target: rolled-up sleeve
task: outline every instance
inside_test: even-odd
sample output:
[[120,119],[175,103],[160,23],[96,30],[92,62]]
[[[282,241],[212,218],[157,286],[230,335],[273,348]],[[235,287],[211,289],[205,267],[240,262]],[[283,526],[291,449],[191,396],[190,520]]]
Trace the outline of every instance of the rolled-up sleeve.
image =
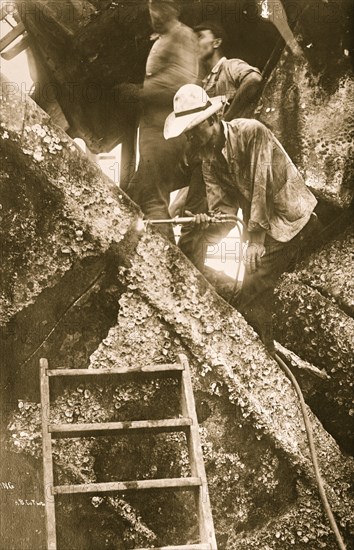
[[268,231],[270,228],[270,221],[273,209],[273,170],[272,166],[273,158],[273,140],[268,129],[262,124],[256,121],[250,121],[249,127],[245,133],[245,138],[248,142],[246,146],[249,160],[248,175],[250,181],[248,182],[251,195],[250,198],[250,207],[248,227],[248,231]]
[[259,69],[255,67],[251,66],[246,62],[242,60],[236,59],[227,60],[228,66],[228,71],[234,83],[235,89],[239,88],[242,83],[247,76],[252,75],[256,75],[256,77],[261,79],[261,73]]

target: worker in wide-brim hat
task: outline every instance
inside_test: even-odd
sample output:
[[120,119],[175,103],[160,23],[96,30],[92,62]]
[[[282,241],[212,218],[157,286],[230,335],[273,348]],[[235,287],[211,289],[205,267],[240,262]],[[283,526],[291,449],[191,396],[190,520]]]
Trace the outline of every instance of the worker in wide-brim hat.
[[[254,119],[237,118],[229,122],[218,119],[217,112],[223,104],[223,97],[209,98],[204,89],[196,85],[186,85],[181,87],[175,95],[173,103],[174,110],[165,120],[164,135],[167,140],[183,134],[201,151],[203,176],[205,182],[209,209],[233,215],[241,208],[247,229],[248,244],[244,257],[246,268],[238,307],[250,323],[257,330],[268,349],[273,353],[272,316],[274,300],[274,288],[281,274],[293,264],[303,243],[310,237],[317,223],[317,216],[313,213],[317,200],[307,187],[301,175],[276,137],[265,125]],[[207,227],[207,215],[199,214],[196,221],[203,231],[211,231],[213,226]]]
[[223,108],[226,98],[223,96],[209,98],[205,91],[200,86],[192,84],[187,84],[179,89],[175,96],[173,102],[174,111],[168,115],[165,121],[164,128],[164,135],[165,139],[177,137],[189,129],[196,126]]

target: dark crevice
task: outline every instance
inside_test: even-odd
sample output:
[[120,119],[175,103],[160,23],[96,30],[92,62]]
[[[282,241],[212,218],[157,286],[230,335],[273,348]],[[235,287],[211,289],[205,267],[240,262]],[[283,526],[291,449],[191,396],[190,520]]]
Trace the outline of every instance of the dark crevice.
[[[198,417],[202,427],[208,431],[211,444],[211,451],[206,451],[207,460],[206,466],[211,499],[215,515],[214,519],[218,530],[218,541],[220,548],[227,548],[237,533],[248,532],[266,525],[270,519],[283,514],[285,507],[291,507],[297,500],[296,481],[296,473],[289,463],[288,457],[282,456],[268,436],[256,431],[252,422],[244,417],[241,409],[230,402],[227,388],[219,387],[220,395],[216,397],[202,391],[196,392]],[[230,522],[232,516],[233,533],[230,533]],[[222,436],[217,438],[218,431]],[[237,519],[233,518],[236,511]],[[255,479],[260,480],[255,485]],[[252,496],[248,497],[251,490]]]
[[117,282],[115,266],[107,262],[107,257],[86,258],[75,264],[54,287],[45,289],[37,298],[34,304],[25,308],[15,316],[2,330],[0,342],[1,349],[0,353],[3,358],[1,386],[14,401],[18,398],[26,398],[39,401],[38,382],[39,357],[47,357],[52,367],[80,368],[86,366],[90,355],[97,347],[117,318],[119,296],[123,290]]
[[[320,330],[321,318],[326,312],[326,305],[322,300],[330,301],[324,295],[301,280],[294,285],[290,282],[286,285],[280,285],[281,302],[277,297],[278,316],[275,316],[275,337],[277,341],[306,361],[323,370],[329,375],[330,379],[322,379],[299,369],[291,369],[298,380],[304,395],[305,401],[320,421],[328,433],[334,438],[344,454],[354,454],[353,437],[353,423],[350,411],[351,403],[350,383],[352,378],[349,352],[349,348],[343,346],[347,343],[340,340],[346,332],[336,331],[327,332],[325,341]],[[307,288],[311,292],[319,293],[317,299],[312,294],[313,301],[308,300]],[[334,319],[325,317],[327,323]],[[328,302],[333,306],[333,301]]]
[[306,278],[307,279],[301,278],[301,282],[306,286],[311,289],[319,293],[324,299],[331,301],[332,304],[335,299],[335,305],[344,313],[349,317],[354,318],[354,313],[352,309],[344,302],[331,294],[322,287],[311,283],[310,279]]

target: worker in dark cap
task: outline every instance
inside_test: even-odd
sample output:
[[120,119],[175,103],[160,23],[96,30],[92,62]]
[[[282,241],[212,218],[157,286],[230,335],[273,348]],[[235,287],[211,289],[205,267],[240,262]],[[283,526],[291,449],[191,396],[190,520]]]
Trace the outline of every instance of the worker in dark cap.
[[[179,187],[176,182],[178,161],[182,158],[186,140],[182,136],[167,143],[163,136],[163,126],[175,93],[183,84],[196,82],[198,74],[197,40],[194,31],[179,21],[179,4],[172,0],[149,0],[149,9],[155,40],[147,59],[145,80],[141,94],[142,104],[142,114],[140,122],[140,131],[139,148],[140,160],[138,169],[127,189],[128,194],[137,202],[148,219],[169,218],[170,191]],[[162,225],[160,230],[174,243],[174,236],[170,225]]]
[[261,72],[258,68],[251,66],[246,62],[240,59],[228,59],[224,56],[223,51],[224,45],[226,38],[223,28],[218,24],[211,22],[204,22],[195,27],[194,30],[198,37],[199,51],[199,63],[205,67],[207,73],[203,81],[203,88],[211,98],[220,95],[226,96],[228,102],[223,111],[223,119],[229,121],[235,118],[246,117],[252,116],[253,112],[254,102],[258,98],[262,80]]
[[[259,69],[240,59],[227,59],[223,54],[223,49],[226,38],[223,28],[216,23],[207,21],[196,26],[194,30],[198,38],[199,56],[199,62],[206,72],[206,76],[203,80],[203,87],[209,97],[224,96],[227,100],[218,114],[219,118],[229,121],[235,118],[252,116],[254,106],[261,90],[262,77]],[[231,223],[213,225],[206,231],[202,232],[196,227],[184,227],[182,231],[179,246],[201,272],[204,268],[205,258],[208,246],[216,246],[229,232],[233,228]],[[208,207],[205,186],[200,163],[195,162],[195,167],[191,170],[192,174],[188,191],[183,189],[177,196],[175,208],[171,207],[170,212],[172,216],[183,212],[196,214],[208,211]],[[191,165],[194,160],[192,155]],[[179,208],[179,212],[175,210]]]

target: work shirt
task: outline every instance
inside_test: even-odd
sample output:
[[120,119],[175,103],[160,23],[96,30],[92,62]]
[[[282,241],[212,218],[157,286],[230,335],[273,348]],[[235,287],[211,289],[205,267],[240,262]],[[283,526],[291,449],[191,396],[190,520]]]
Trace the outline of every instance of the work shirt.
[[209,148],[203,149],[203,175],[206,187],[209,210],[219,210],[220,212],[236,214],[240,206],[249,232],[264,231],[277,241],[288,242],[306,225],[317,203],[316,199],[307,187],[301,175],[282,146],[271,131],[266,126],[254,119],[235,119],[230,122],[221,121],[225,137],[225,144],[221,151]]
[[[238,59],[227,59],[226,57],[222,57],[216,64],[208,75],[203,80],[203,86],[209,97],[215,97],[219,95],[227,96],[226,97],[230,103],[246,77],[250,74],[255,73],[261,76],[261,72],[258,68],[251,66],[245,61]],[[227,109],[227,103],[225,108]]]
[[146,73],[143,88],[143,111],[142,124],[149,126],[163,126],[167,116],[171,111],[173,103],[173,98],[178,89],[185,84],[197,82],[198,72],[197,39],[192,29],[178,21],[168,33],[160,35],[153,45],[148,57],[146,67]]

